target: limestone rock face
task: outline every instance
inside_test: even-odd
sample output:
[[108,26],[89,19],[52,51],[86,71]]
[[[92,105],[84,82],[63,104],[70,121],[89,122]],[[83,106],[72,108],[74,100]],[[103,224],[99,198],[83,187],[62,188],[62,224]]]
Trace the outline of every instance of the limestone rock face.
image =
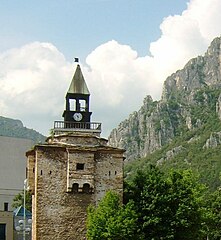
[[109,139],[109,144],[113,146],[124,147],[127,149],[127,158],[128,160],[140,157],[146,156],[146,154],[150,153],[156,150],[171,139],[173,138],[174,134],[174,130],[172,125],[170,121],[166,122],[163,118],[162,120],[161,117],[162,112],[167,110],[167,105],[163,103],[159,102],[153,102],[152,97],[148,96],[144,100],[143,105],[139,111],[132,113],[128,119],[120,123],[119,127],[113,130]]
[[189,61],[182,70],[179,70],[168,77],[164,83],[161,100],[154,102],[150,95],[144,99],[143,104],[139,110],[131,114],[127,119],[120,123],[118,127],[112,130],[108,140],[109,145],[126,149],[126,157],[128,161],[145,156],[151,153],[172,141],[175,136],[179,136],[188,130],[193,130],[203,126],[204,120],[202,115],[198,114],[195,108],[203,106],[211,108],[221,118],[221,95],[219,92],[221,85],[221,69],[220,64],[221,56],[220,52],[221,38],[214,39],[204,56],[199,56]]
[[179,147],[176,147],[166,152],[166,155],[162,158],[157,161],[158,166],[159,165],[163,163],[165,161],[172,159],[172,158],[180,153],[185,150],[185,148],[181,146],[177,146]]
[[221,120],[221,94],[220,94],[217,101],[216,106],[216,111],[220,120]]
[[214,148],[221,144],[221,132],[215,132],[211,133],[209,140],[208,138],[204,146],[202,147],[207,148]]

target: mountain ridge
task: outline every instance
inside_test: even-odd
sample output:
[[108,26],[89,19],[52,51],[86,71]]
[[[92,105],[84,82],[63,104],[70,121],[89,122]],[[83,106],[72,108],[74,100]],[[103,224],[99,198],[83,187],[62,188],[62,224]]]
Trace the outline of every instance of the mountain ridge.
[[113,129],[108,139],[110,145],[126,149],[126,158],[125,171],[127,174],[132,173],[138,169],[142,169],[149,164],[155,164],[166,170],[173,168],[190,168],[199,173],[202,181],[207,183],[214,190],[220,183],[219,177],[221,170],[221,100],[221,38],[219,37],[214,39],[206,52],[204,56],[199,56],[188,61],[184,68],[173,73],[164,82],[161,99],[154,102],[151,96],[146,96],[140,109],[134,112],[125,120],[120,123],[117,128]]
[[0,116],[0,136],[4,136],[11,137],[21,138],[33,140],[34,143],[43,142],[45,141],[46,137],[38,132],[32,129],[27,128],[23,125],[22,121],[15,119],[8,118],[6,117]]
[[[212,42],[204,56],[199,56],[188,61],[184,68],[175,72],[165,80],[162,93],[161,100],[157,101],[153,101],[152,97],[148,95],[144,100],[143,104],[139,110],[134,112],[125,120],[121,122],[117,128],[113,129],[108,138],[110,145],[127,149],[126,156],[128,160],[146,156],[168,143],[180,132],[179,127],[185,120],[187,129],[190,129],[199,126],[201,123],[201,119],[195,119],[191,118],[191,105],[197,105],[196,94],[199,97],[203,98],[198,92],[202,89],[210,88],[213,87],[218,89],[221,85],[220,60],[220,50],[221,38],[215,38]],[[207,96],[204,93],[205,101],[209,100]],[[218,112],[220,115],[220,108]]]

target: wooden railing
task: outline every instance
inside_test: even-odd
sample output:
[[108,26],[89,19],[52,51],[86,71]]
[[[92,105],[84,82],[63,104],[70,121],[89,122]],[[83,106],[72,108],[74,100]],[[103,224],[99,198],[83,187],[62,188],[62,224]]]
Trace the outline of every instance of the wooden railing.
[[73,122],[59,121],[55,121],[54,124],[54,130],[62,130],[67,131],[72,129],[73,130],[92,130],[97,132],[101,132],[101,123],[89,122]]

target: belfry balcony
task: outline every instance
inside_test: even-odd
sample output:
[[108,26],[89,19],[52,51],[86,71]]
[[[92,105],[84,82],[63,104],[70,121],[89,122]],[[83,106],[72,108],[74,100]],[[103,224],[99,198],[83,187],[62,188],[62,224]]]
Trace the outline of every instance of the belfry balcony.
[[69,132],[91,132],[100,134],[101,132],[101,123],[93,122],[75,122],[59,121],[55,121],[54,123],[54,127],[52,130],[52,134],[57,135],[58,135]]

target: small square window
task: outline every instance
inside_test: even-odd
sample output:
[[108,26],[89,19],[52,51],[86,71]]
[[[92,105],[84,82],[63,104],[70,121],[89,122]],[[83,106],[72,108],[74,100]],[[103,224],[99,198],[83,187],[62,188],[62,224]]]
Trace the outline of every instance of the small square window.
[[76,168],[76,170],[84,170],[84,164],[82,163],[77,163]]

